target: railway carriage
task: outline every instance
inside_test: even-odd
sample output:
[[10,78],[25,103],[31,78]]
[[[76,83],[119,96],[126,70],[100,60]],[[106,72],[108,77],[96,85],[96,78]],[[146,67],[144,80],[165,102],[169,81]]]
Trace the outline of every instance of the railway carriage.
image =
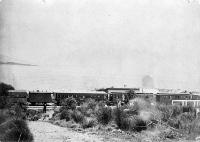
[[63,99],[71,97],[75,98],[78,104],[79,105],[85,101],[86,100],[90,98],[95,100],[96,101],[105,101],[107,94],[108,93],[102,92],[54,92],[55,102],[56,100],[57,105],[61,105],[61,103]]
[[158,93],[156,96],[156,101],[162,104],[172,104],[172,101],[175,100],[193,100],[200,99],[199,96],[193,95],[189,93]]
[[29,93],[28,102],[32,104],[30,105],[41,105],[45,103],[53,103],[53,92],[41,92],[35,91],[37,92],[33,91],[30,91]]
[[8,90],[8,95],[9,101],[11,104],[20,102],[27,103],[28,95],[28,91],[22,90]]

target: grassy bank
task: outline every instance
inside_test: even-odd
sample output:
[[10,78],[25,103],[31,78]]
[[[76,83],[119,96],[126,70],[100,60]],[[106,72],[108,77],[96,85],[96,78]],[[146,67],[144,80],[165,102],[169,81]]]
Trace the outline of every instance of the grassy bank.
[[191,107],[183,107],[177,106],[163,105],[159,104],[153,105],[149,102],[139,98],[132,100],[134,105],[129,105],[125,106],[117,107],[113,109],[102,102],[96,102],[90,99],[83,103],[80,107],[76,108],[76,102],[73,98],[69,98],[63,101],[61,109],[55,111],[51,120],[50,121],[55,124],[65,127],[72,128],[78,130],[91,130],[95,131],[100,130],[105,131],[108,133],[114,133],[118,132],[122,134],[127,134],[133,137],[138,140],[136,141],[141,141],[145,139],[149,139],[151,141],[161,141],[182,139],[195,140],[200,134],[200,119],[196,115],[195,109]]

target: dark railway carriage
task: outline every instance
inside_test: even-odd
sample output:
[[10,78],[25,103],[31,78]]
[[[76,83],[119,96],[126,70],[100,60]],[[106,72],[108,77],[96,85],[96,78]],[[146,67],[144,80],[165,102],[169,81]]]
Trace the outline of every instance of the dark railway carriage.
[[8,92],[9,102],[12,103],[23,102],[27,103],[28,93],[27,91],[23,90],[9,90]]
[[46,103],[52,103],[53,101],[53,93],[51,92],[29,92],[29,96],[28,100],[31,104],[32,105],[40,105]]
[[108,88],[104,89],[99,89],[100,91],[104,91],[108,94],[107,96],[107,100],[106,100],[108,105],[115,105],[120,103],[121,101],[121,104],[128,103],[129,100],[135,97],[136,92],[140,91],[139,90],[139,88]]
[[162,104],[172,104],[172,100],[186,100],[197,99],[198,96],[195,96],[189,93],[158,93],[156,96],[156,101]]
[[95,100],[96,101],[105,101],[107,94],[108,93],[102,92],[54,92],[55,102],[56,100],[57,105],[61,105],[61,103],[63,99],[71,97],[75,98],[78,104],[79,105],[85,101],[86,100],[90,98]]
[[126,103],[124,104],[128,103],[129,99],[131,99],[131,97],[129,93],[112,93],[108,94],[107,100],[107,104],[110,105],[115,105],[119,103],[120,101],[121,103],[122,104]]

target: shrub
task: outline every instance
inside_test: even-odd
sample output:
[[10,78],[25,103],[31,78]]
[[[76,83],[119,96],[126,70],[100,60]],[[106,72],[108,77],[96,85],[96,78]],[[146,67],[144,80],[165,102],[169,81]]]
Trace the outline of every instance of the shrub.
[[174,118],[170,119],[169,119],[167,123],[168,125],[174,128],[179,129],[180,128],[180,124],[181,124],[179,120],[180,119]]
[[106,106],[106,103],[103,101],[99,101],[97,104],[98,107],[101,108]]
[[61,104],[62,108],[61,107],[61,111],[64,109],[70,109],[75,110],[77,105],[77,103],[75,99],[76,98],[70,97],[65,99],[64,99]]
[[60,118],[61,120],[64,119],[67,121],[71,120],[70,119],[70,112],[67,110],[63,110],[60,115]]
[[137,98],[130,100],[129,103],[130,105],[131,103],[130,107],[136,108],[134,109],[138,111],[143,110],[147,108],[150,108],[151,106],[150,102],[147,101],[142,98]]
[[[114,116],[114,120],[118,127],[120,128],[124,127],[122,126],[126,124],[127,123],[122,121],[125,119],[123,118],[126,118],[126,114],[123,110],[122,107],[117,107],[114,111],[113,116],[114,114],[113,118]],[[124,124],[122,123],[126,123]]]
[[191,124],[190,122],[191,130],[190,128],[188,132],[189,136],[188,134],[189,138],[188,136],[189,139],[193,139],[200,135],[200,119],[199,118],[195,119]]
[[12,105],[10,105],[9,110],[9,114],[12,116],[17,118],[18,120],[18,118],[22,119],[26,119],[26,113],[27,109],[26,106],[26,102],[18,102]]
[[112,109],[109,107],[102,107],[104,108],[100,108],[96,113],[97,117],[97,121],[102,124],[105,125],[107,125],[112,119]]
[[129,117],[123,117],[121,120],[121,124],[119,128],[123,130],[126,130],[139,132],[143,130],[146,130],[147,129],[147,125],[145,121],[144,121],[136,115]]
[[180,121],[184,123],[191,122],[195,119],[195,114],[193,113],[183,113],[179,115],[178,118]]
[[84,119],[84,115],[79,111],[78,110],[74,110],[71,115],[71,118],[77,123],[82,123]]
[[6,108],[8,104],[8,100],[6,96],[0,96],[0,109]]
[[0,109],[7,108],[7,106],[9,105],[8,96],[7,98],[8,94],[8,90],[14,90],[14,87],[11,85],[1,82],[0,83]]
[[81,113],[88,117],[90,117],[94,115],[94,113],[97,103],[96,104],[95,100],[91,99],[87,99],[86,102],[85,102],[82,104],[81,105],[78,109],[80,112],[81,110]]
[[176,139],[182,136],[181,135],[180,133],[165,126],[163,130],[163,128],[160,130],[159,131],[158,136],[159,140],[158,138],[159,141],[163,141],[167,139]]
[[160,105],[157,105],[157,109],[160,111],[162,116],[161,115],[161,120],[165,122],[167,122],[170,118],[172,115],[173,111],[171,106],[167,105],[165,105],[161,104],[162,105],[158,104]]
[[120,126],[118,123],[118,127],[123,130],[131,130],[132,126],[131,128],[131,124],[135,124],[133,123],[131,123],[131,118],[130,120],[127,116],[127,118],[122,118],[120,122]]
[[23,120],[13,120],[8,122],[4,125],[7,125],[4,127],[8,130],[5,131],[5,134],[3,138],[3,141],[29,141],[29,142],[33,141],[33,137],[25,121]]
[[87,99],[85,103],[87,107],[87,109],[90,109],[94,110],[97,104],[97,102],[93,99],[89,98],[91,99]]
[[183,107],[181,106],[174,105],[170,106],[172,110],[172,111],[171,117],[173,117],[171,118],[176,117],[182,113],[183,113]]
[[81,112],[83,114],[88,117],[89,117],[95,112],[91,109],[88,109],[87,104],[85,103],[83,103],[77,110]]
[[131,123],[135,123],[131,125],[133,128],[133,130],[139,132],[143,130],[146,130],[147,128],[146,122],[139,118],[140,117],[135,117],[135,120]]
[[33,121],[37,120],[41,118],[41,112],[40,112],[36,110],[27,110],[26,115],[27,119],[29,120],[33,120]]
[[190,105],[188,106],[186,106],[182,107],[182,112],[187,112],[196,113],[196,111],[194,107]]
[[190,133],[194,126],[193,125],[193,121],[195,121],[195,114],[193,113],[183,113],[179,115],[177,119],[178,119],[180,124],[180,128],[184,130],[185,132]]
[[0,124],[4,122],[5,122],[8,117],[4,115],[0,115]]
[[84,119],[82,123],[82,126],[85,130],[85,128],[89,128],[94,127],[97,123],[95,119],[87,118],[85,119]]

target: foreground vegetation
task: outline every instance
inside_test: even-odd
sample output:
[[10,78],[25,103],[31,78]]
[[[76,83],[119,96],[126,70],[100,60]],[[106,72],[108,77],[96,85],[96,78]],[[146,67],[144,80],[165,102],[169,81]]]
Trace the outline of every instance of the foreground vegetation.
[[[96,102],[91,99],[86,100],[81,106],[77,107],[76,99],[72,98],[68,98],[63,100],[61,109],[55,109],[53,116],[50,120],[51,123],[61,126],[75,129],[76,130],[86,130],[105,132],[106,135],[110,134],[115,137],[118,136],[120,137],[127,136],[139,142],[145,140],[155,142],[153,141],[161,142],[159,141],[178,140],[191,140],[193,141],[198,139],[200,134],[200,119],[194,108],[190,106],[185,107],[165,105],[153,103],[151,101],[140,98],[136,98],[130,101],[132,105],[128,105],[112,107],[108,106],[103,102]],[[4,103],[4,105],[0,105],[0,141],[33,141],[33,137],[27,125],[26,120],[32,120],[34,121],[40,119],[43,115],[41,111],[30,110],[26,110],[26,102],[19,102],[12,105],[7,98],[7,89],[14,89],[12,86],[4,84],[0,84],[0,103]]]
[[7,90],[15,88],[10,85],[8,85],[4,83],[0,83],[0,141],[5,142],[15,141],[18,142],[29,142],[33,141],[33,137],[27,125],[26,120],[26,103],[24,102],[19,102],[14,104],[10,103],[8,97]]
[[149,102],[140,98],[132,99],[134,105],[129,105],[116,107],[112,108],[106,105],[102,102],[98,103],[91,99],[88,100],[79,107],[76,107],[76,102],[74,98],[69,98],[64,100],[60,109],[56,109],[51,120],[52,123],[65,127],[69,127],[75,129],[82,129],[84,130],[91,129],[96,131],[101,129],[102,130],[110,133],[115,132],[125,133],[130,135],[138,141],[143,141],[141,140],[147,139],[150,141],[165,141],[171,139],[171,140],[186,139],[195,140],[200,134],[200,120],[196,114],[195,109],[189,106],[188,107],[174,106],[165,105],[157,104],[153,105]]

